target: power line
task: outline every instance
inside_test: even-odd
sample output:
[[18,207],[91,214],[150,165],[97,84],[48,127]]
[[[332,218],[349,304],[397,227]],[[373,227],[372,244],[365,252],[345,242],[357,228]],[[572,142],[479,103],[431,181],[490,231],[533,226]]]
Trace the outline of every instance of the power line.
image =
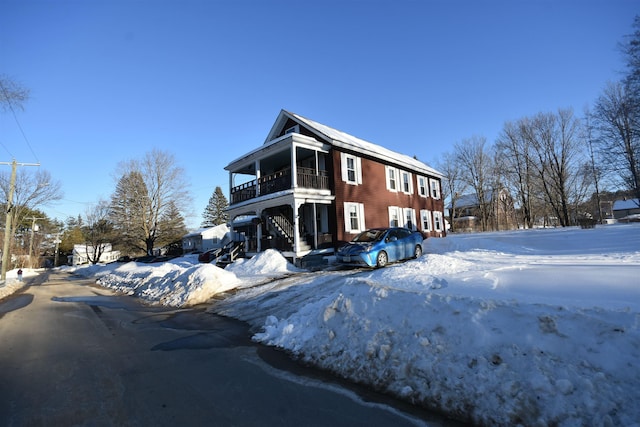
[[15,121],[29,149],[34,157],[37,163],[41,163],[40,162],[27,137],[18,119],[12,104],[11,100],[7,91],[4,85],[0,79],[0,88],[5,96],[6,102],[9,107],[11,111]]

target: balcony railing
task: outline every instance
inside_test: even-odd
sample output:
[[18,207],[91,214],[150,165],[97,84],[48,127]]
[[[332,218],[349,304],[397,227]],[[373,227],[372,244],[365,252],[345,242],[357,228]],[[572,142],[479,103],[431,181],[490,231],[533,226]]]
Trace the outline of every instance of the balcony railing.
[[[272,174],[266,175],[235,187],[231,188],[231,204],[239,203],[257,197],[256,189],[259,187],[259,195],[271,194],[292,188],[291,169],[288,168]],[[319,171],[316,173],[315,169],[298,167],[297,170],[297,185],[302,188],[321,189],[329,189],[329,177],[327,171]]]

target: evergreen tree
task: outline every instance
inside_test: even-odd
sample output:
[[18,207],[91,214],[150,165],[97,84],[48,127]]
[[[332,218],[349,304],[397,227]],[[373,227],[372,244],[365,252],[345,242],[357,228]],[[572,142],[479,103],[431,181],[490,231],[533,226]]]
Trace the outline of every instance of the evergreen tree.
[[169,203],[159,222],[159,234],[161,237],[157,240],[158,244],[166,248],[169,255],[180,255],[182,252],[182,239],[187,233],[187,229],[185,223],[184,218],[173,201]]
[[114,193],[111,198],[111,215],[114,225],[114,231],[118,234],[117,247],[121,250],[128,253],[134,253],[146,250],[144,230],[140,222],[145,215],[143,201],[148,198],[148,193],[142,176],[140,172],[134,170],[123,175],[118,182]]
[[210,198],[209,202],[204,211],[203,218],[202,227],[207,228],[222,224],[226,224],[229,220],[229,215],[225,212],[229,205],[227,200],[222,191],[221,187],[217,186],[214,192]]

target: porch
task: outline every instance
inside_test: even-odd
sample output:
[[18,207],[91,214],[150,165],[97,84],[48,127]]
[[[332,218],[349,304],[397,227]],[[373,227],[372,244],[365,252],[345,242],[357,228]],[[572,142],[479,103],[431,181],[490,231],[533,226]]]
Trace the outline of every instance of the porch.
[[[292,171],[290,167],[233,187],[230,192],[231,204],[240,203],[257,197],[260,195],[266,195],[275,193],[293,188]],[[328,170],[319,170],[303,167],[296,167],[296,177],[297,187],[301,188],[323,190],[330,190]]]
[[229,171],[230,207],[265,196],[289,190],[301,190],[311,194],[319,192],[330,195],[331,183],[331,162],[329,158],[330,147],[312,138],[295,133],[285,135],[253,151],[229,164],[225,169]]
[[[275,249],[279,251],[286,257],[295,260],[316,249],[332,248],[334,244],[334,235],[331,231],[333,226],[331,219],[334,207],[330,200],[295,200],[290,195],[252,205],[255,210],[245,211],[239,216],[232,215],[232,230],[242,234],[245,239],[245,251],[249,256],[269,249]],[[292,200],[291,204],[282,202],[286,200]]]

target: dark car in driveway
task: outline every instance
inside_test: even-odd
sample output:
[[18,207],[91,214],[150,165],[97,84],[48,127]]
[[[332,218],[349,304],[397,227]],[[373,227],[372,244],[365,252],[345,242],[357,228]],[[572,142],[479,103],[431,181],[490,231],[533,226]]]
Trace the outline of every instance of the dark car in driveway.
[[419,258],[422,254],[424,237],[420,232],[401,227],[391,227],[389,228],[376,228],[365,231],[359,234],[350,242],[338,249],[336,253],[336,259],[338,263],[345,265],[376,267],[383,267],[390,263],[412,258]]

